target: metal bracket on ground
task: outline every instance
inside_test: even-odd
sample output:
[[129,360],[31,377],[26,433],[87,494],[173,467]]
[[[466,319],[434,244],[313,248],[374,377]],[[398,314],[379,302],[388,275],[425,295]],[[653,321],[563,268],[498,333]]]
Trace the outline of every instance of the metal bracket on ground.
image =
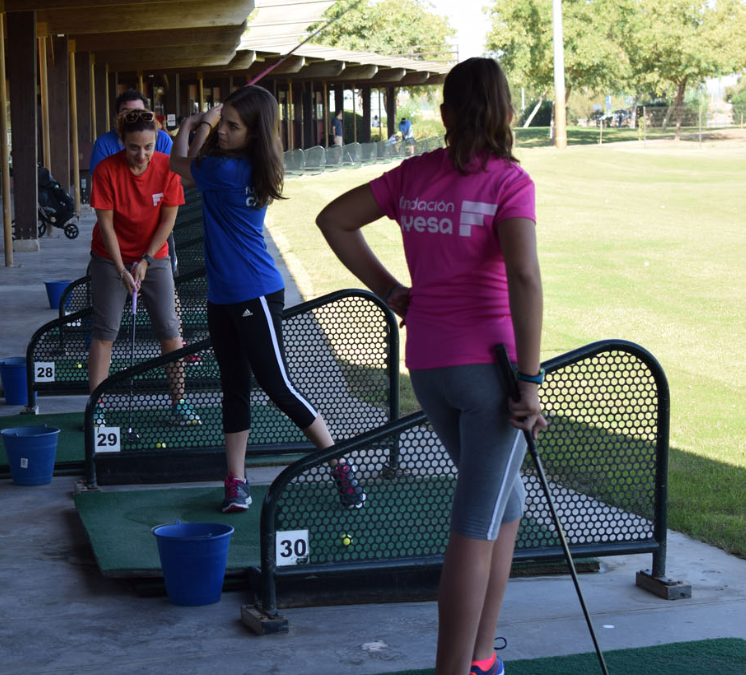
[[641,588],[658,596],[664,599],[669,600],[687,599],[692,597],[692,589],[690,584],[682,581],[677,581],[664,577],[655,577],[650,570],[642,570],[637,572],[636,577],[636,585]]
[[241,621],[245,625],[253,632],[258,635],[266,635],[282,633],[288,633],[288,620],[276,612],[269,614],[264,611],[259,605],[250,605],[249,604],[241,606]]
[[39,415],[39,405],[34,406],[25,406],[20,412],[21,415]]

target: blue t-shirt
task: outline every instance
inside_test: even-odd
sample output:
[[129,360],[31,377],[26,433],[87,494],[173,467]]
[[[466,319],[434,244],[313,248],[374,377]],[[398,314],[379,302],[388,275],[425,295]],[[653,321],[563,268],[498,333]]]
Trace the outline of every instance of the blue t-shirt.
[[408,138],[412,137],[412,124],[409,119],[405,119],[404,121],[399,123],[398,127],[402,134],[404,139],[408,139]]
[[203,211],[205,258],[208,286],[208,300],[215,304],[232,304],[252,299],[284,289],[284,282],[266,245],[263,230],[266,207],[258,209],[254,206],[251,161],[241,158],[205,157],[197,167],[196,161],[191,164],[192,175],[203,198]]
[[[96,166],[101,160],[122,150],[123,146],[115,130],[111,130],[97,138],[94,144],[91,155],[89,165],[89,172],[92,176]],[[168,133],[158,129],[155,151],[161,152],[170,155],[173,142]]]

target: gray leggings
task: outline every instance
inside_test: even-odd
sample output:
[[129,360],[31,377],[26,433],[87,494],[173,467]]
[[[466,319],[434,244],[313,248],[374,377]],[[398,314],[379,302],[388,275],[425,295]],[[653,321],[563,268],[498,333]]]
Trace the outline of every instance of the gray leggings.
[[414,390],[423,409],[458,470],[458,475],[451,515],[451,529],[461,535],[477,539],[495,540],[501,524],[515,521],[522,516],[525,499],[525,489],[519,472],[527,448],[522,432],[510,426],[506,393],[495,364],[474,364],[470,365],[409,371]]

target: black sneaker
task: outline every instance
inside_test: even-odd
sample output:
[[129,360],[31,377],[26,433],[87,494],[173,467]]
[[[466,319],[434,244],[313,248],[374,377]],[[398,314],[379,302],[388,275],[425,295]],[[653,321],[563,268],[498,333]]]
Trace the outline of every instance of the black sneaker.
[[366,495],[356,478],[354,473],[355,469],[352,465],[340,461],[337,465],[331,468],[332,475],[334,479],[339,495],[342,506],[349,508],[361,508],[366,500]]
[[247,510],[252,502],[250,495],[250,484],[244,479],[235,478],[231,473],[224,479],[225,497],[221,505],[221,511],[225,513],[243,511]]

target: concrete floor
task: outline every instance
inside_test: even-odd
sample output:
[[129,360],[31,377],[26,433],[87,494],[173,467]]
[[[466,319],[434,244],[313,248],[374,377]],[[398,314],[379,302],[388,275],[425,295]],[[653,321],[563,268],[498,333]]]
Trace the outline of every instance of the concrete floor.
[[[105,673],[111,675],[138,673],[197,675],[219,672],[284,675],[373,674],[433,666],[437,625],[436,607],[433,602],[291,609],[283,612],[290,624],[290,634],[257,638],[240,623],[240,607],[247,601],[242,592],[225,593],[217,605],[193,608],[172,606],[165,597],[143,598],[135,596],[120,582],[101,577],[72,501],[75,477],[56,477],[50,485],[24,488],[0,479],[0,590],[0,675]],[[721,637],[746,637],[746,561],[729,556],[717,549],[670,532],[667,576],[692,584],[693,598],[668,602],[635,587],[635,572],[651,566],[651,555],[622,556],[602,559],[602,573],[581,575],[580,580],[603,650]],[[508,649],[500,654],[507,660],[585,652],[593,649],[570,576],[515,579],[509,584],[499,633],[508,639]],[[41,253],[16,253],[16,268],[0,267],[0,358],[24,355],[26,342],[39,326],[57,316],[49,309],[43,285],[45,279],[73,279],[84,274],[93,219],[89,212],[82,223],[79,239],[43,239]],[[41,413],[84,409],[85,397],[65,399],[39,398]],[[0,415],[16,414],[21,407],[0,405]]]

